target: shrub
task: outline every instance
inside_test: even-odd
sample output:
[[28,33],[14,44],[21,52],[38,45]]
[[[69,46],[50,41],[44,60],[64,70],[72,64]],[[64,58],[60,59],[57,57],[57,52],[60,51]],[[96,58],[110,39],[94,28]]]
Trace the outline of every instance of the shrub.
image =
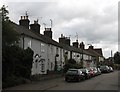
[[75,63],[77,62],[73,59],[69,59],[68,61],[69,62],[65,64],[64,67],[63,72],[66,73],[68,69],[73,68],[77,69],[82,68],[81,64]]

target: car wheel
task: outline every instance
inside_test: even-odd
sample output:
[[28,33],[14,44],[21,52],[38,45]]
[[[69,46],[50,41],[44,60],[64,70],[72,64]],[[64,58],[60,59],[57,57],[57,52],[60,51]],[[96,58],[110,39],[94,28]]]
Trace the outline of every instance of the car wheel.
[[79,82],[82,80],[79,78],[76,80]]
[[83,77],[83,81],[84,80],[87,78]]
[[65,81],[68,82],[68,80],[69,79],[65,78]]
[[87,76],[87,79],[90,79],[90,76]]

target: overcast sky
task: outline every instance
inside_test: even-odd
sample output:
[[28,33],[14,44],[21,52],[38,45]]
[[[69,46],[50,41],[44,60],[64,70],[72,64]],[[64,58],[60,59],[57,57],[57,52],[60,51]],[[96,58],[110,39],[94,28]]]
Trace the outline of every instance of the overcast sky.
[[46,23],[46,27],[50,27],[50,19],[52,19],[53,23],[53,39],[57,41],[61,34],[62,34],[65,36],[70,36],[71,40],[71,43],[77,39],[76,34],[78,34],[78,38],[79,42],[84,42],[86,47],[84,48],[88,48],[88,45],[86,44],[91,44],[96,48],[102,48],[103,50],[103,55],[106,57],[110,57],[111,53],[111,49],[113,51],[113,55],[118,49],[118,1],[120,0],[26,0],[26,2],[23,1],[25,0],[3,0],[5,1],[1,3],[1,5],[4,4],[8,6],[9,14],[10,19],[18,24],[19,24],[19,20],[21,15],[25,15],[25,13],[27,10],[31,23],[33,23],[33,21],[39,19],[39,23],[41,24],[41,32],[39,33],[43,34],[43,31],[44,27],[43,23]]

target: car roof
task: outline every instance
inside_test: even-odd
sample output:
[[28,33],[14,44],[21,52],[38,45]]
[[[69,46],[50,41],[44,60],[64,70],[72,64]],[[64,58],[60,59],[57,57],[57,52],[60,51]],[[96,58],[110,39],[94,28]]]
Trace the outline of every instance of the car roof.
[[68,69],[71,70],[79,70],[77,69]]

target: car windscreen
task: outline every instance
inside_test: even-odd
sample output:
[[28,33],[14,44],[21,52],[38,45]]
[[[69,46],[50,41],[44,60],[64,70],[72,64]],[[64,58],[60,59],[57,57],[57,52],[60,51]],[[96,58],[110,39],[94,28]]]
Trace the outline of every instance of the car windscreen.
[[95,71],[98,69],[94,68],[92,69]]
[[84,69],[79,69],[83,72],[86,72],[86,70]]
[[67,74],[77,74],[79,72],[76,70],[69,70],[68,69]]
[[104,66],[100,66],[101,69],[106,69],[108,67]]

